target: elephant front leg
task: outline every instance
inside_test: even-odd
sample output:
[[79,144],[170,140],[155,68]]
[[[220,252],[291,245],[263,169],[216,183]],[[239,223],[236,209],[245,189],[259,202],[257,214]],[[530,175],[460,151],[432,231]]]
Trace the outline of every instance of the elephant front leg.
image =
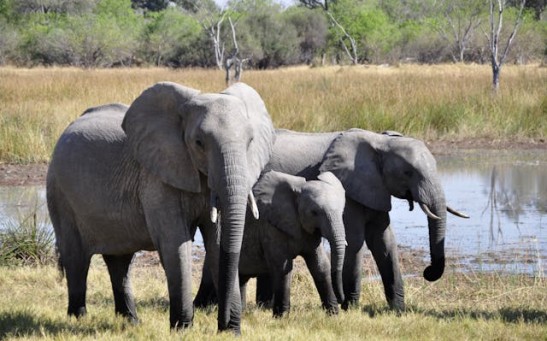
[[314,281],[322,302],[322,306],[329,315],[336,315],[339,311],[337,299],[333,289],[331,277],[331,265],[322,248],[323,246],[321,245],[312,252],[304,254],[303,256]]
[[346,197],[346,205],[344,213],[344,224],[346,232],[346,239],[348,244],[346,248],[342,275],[344,295],[345,298],[342,304],[342,309],[346,310],[353,306],[358,306],[361,292],[361,285],[363,265],[362,263],[363,257],[365,238],[365,224],[366,220],[365,209],[360,204]]
[[167,279],[170,303],[170,327],[173,329],[184,329],[192,326],[193,320],[193,307],[191,287],[192,283],[191,261],[192,257],[192,243],[190,239],[178,245],[170,245],[160,248],[160,255],[163,266],[165,270]]
[[273,317],[281,317],[290,311],[290,288],[292,276],[292,272],[293,264],[292,260],[285,260],[284,262],[277,264],[274,269],[272,274],[273,280],[273,289],[274,293],[273,306]]
[[371,251],[376,263],[381,276],[387,301],[391,309],[398,311],[402,311],[405,309],[403,280],[400,270],[398,259],[398,254],[396,241],[390,225],[389,215],[386,213],[381,213],[372,221],[368,223],[365,229],[365,239],[368,247]]

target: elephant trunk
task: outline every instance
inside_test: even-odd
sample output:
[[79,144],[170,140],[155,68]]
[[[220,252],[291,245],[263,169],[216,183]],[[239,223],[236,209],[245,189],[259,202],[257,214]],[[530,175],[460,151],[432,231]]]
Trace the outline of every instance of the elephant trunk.
[[418,201],[425,211],[429,210],[428,218],[429,240],[430,245],[431,265],[426,268],[423,275],[426,280],[431,281],[436,281],[442,276],[445,266],[445,252],[444,248],[446,227],[446,214],[447,210],[444,192],[439,180],[423,182],[418,195]]
[[343,279],[342,277],[346,246],[347,245],[344,226],[341,218],[330,218],[329,216],[330,226],[323,235],[329,241],[331,252],[331,279],[334,292],[339,303],[344,302]]
[[239,334],[240,328],[241,301],[238,280],[238,268],[244,228],[248,195],[250,188],[247,173],[246,153],[244,148],[229,148],[225,146],[221,159],[224,175],[220,177],[216,189],[219,194],[219,198],[221,213],[221,227],[219,273],[219,310],[218,327],[220,331],[229,329]]

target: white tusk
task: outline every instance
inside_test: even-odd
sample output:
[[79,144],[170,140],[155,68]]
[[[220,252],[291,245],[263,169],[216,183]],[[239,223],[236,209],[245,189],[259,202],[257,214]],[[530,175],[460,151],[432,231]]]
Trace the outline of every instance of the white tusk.
[[427,216],[432,219],[438,220],[442,219],[441,218],[431,212],[429,208],[423,203],[419,203],[420,207]]
[[255,219],[258,220],[259,218],[259,211],[253,194],[252,189],[249,193],[249,204],[251,207],[252,212]]
[[345,245],[347,248],[348,245],[347,240],[345,240]]
[[457,211],[448,206],[447,207],[447,211],[452,214],[461,218],[469,219],[470,217],[467,215],[463,213]]
[[211,222],[216,223],[218,219],[218,210],[217,206],[218,204],[216,194],[213,192],[211,192],[210,201],[211,210],[210,211],[210,216]]
[[210,213],[210,218],[212,223],[216,223],[218,218],[218,211],[216,207],[212,207]]

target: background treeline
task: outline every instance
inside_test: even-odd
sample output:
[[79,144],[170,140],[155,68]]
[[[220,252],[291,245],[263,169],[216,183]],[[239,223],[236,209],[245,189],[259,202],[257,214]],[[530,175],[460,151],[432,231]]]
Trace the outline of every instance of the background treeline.
[[[220,58],[227,58],[234,52],[236,43],[239,58],[247,60],[247,67],[266,68],[299,64],[346,64],[350,60],[344,46],[349,46],[348,37],[354,38],[358,63],[386,63],[415,62],[419,63],[466,62],[490,63],[486,33],[490,29],[488,1],[478,0],[346,0],[328,1],[328,12],[323,5],[313,9],[305,3],[326,3],[319,1],[295,1],[287,7],[273,0],[231,0],[221,8],[212,0],[0,0],[0,65],[32,66],[37,65],[67,65],[85,67],[135,66],[139,65],[221,67]],[[524,63],[544,61],[547,52],[547,22],[543,17],[546,0],[527,0],[525,18],[510,51],[508,62]],[[509,7],[504,16],[504,30],[510,31],[518,9],[518,1],[508,1]]]

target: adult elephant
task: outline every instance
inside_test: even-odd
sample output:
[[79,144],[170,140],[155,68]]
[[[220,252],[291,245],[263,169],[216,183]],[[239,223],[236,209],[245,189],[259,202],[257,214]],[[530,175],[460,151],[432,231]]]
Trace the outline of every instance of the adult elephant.
[[129,282],[129,267],[134,254],[137,250],[158,250],[167,278],[170,303],[170,327],[183,328],[192,325],[193,313],[191,284],[192,237],[197,225],[210,223],[209,213],[220,209],[222,213],[219,283],[220,306],[218,320],[218,330],[233,329],[237,334],[240,330],[240,301],[238,286],[238,265],[248,198],[254,204],[251,189],[270,156],[274,135],[271,121],[261,97],[248,85],[237,83],[219,94],[208,94],[170,82],[161,82],[145,90],[129,107],[117,104],[89,109],[63,132],[54,150],[47,177],[47,202],[56,237],[60,265],[66,274],[68,289],[68,314],[78,316],[85,314],[86,279],[92,254],[102,254],[108,268],[114,294],[116,312],[136,321],[137,316]]
[[[422,141],[391,132],[380,134],[358,129],[354,129],[341,133],[302,133],[278,129],[272,156],[265,170],[274,170],[314,180],[320,172],[330,171],[338,177],[346,190],[346,205],[344,213],[344,222],[348,244],[346,251],[343,273],[344,299],[343,308],[358,304],[360,293],[362,257],[365,243],[373,255],[383,282],[387,302],[392,309],[401,310],[405,309],[403,281],[399,266],[397,246],[390,223],[391,196],[407,199],[412,210],[416,201],[427,216],[429,231],[431,263],[424,271],[424,277],[430,282],[440,278],[444,271],[445,261],[444,244],[447,210],[462,217],[466,216],[446,206],[445,196],[437,173],[435,159]],[[208,278],[209,274],[205,273],[203,282],[195,302],[206,304],[212,287]],[[257,300],[266,301],[272,295],[267,280],[258,278]]]

